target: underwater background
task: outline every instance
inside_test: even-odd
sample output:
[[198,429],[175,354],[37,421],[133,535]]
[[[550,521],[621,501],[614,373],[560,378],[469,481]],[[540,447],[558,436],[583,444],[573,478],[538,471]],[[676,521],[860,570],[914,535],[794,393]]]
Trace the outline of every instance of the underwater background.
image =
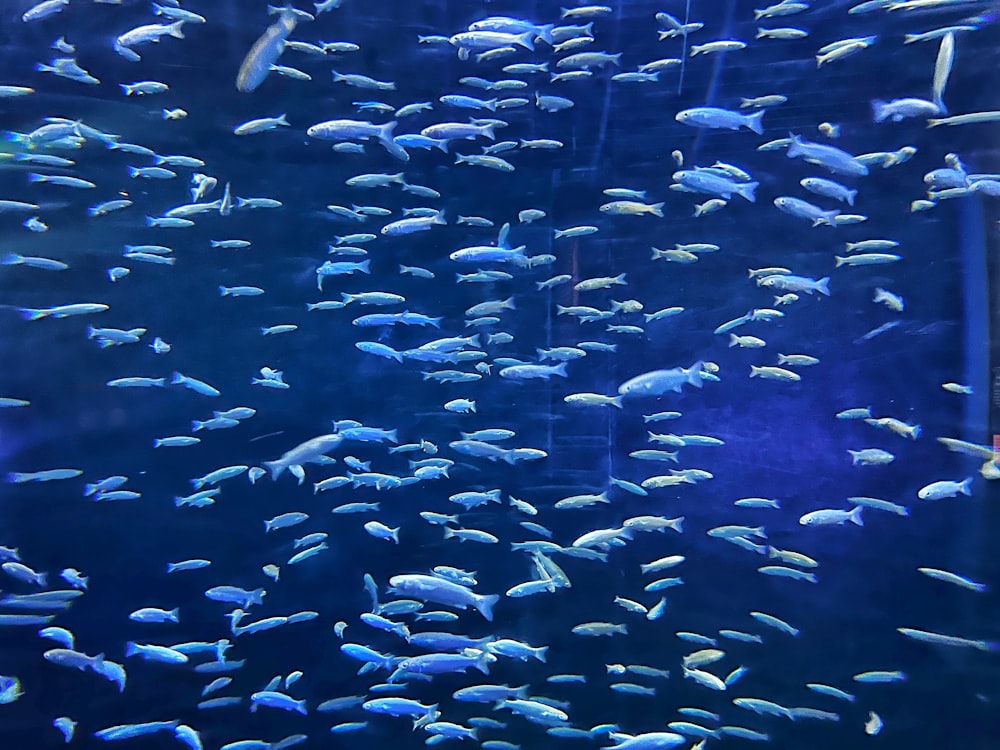
[[[927,115],[873,122],[873,100],[931,99],[944,74],[942,117],[1000,109],[1000,31],[995,3],[816,4],[755,19],[753,2],[630,2],[566,11],[556,2],[344,0],[308,19],[249,0],[187,0],[180,37],[122,44],[129,30],[182,19],[171,3],[69,1],[22,20],[31,5],[11,0],[0,6],[0,85],[33,88],[0,96],[0,199],[35,206],[0,205],[0,398],[0,546],[0,557],[49,574],[44,586],[5,566],[0,603],[0,674],[18,678],[0,706],[0,744],[13,749],[62,746],[57,716],[78,722],[72,745],[104,747],[99,731],[122,724],[127,746],[340,747],[477,741],[489,750],[577,745],[644,747],[741,746],[995,749],[1000,746],[1000,626],[997,469],[990,452],[998,407],[991,399],[998,303],[1000,120],[929,127]],[[384,615],[412,632],[441,631],[549,647],[544,659],[500,653],[459,674],[415,675],[391,660],[361,674],[345,643],[404,658],[426,651],[358,618],[374,609],[363,578],[369,573],[383,606],[392,576],[427,574],[437,565],[475,572],[475,594],[500,595],[489,621],[474,608],[428,602],[423,610],[454,611],[458,619],[424,620],[414,611]],[[323,140],[306,131],[334,120],[396,124],[395,136],[472,118],[496,120],[494,134],[404,149],[363,135]],[[191,481],[222,467],[263,467],[308,440],[360,426],[395,432],[348,434],[279,475],[237,472],[200,508],[175,501],[200,489]],[[348,43],[329,51],[285,48],[278,62],[310,77],[271,72],[250,91],[236,90],[237,75],[256,39],[286,20],[289,40]],[[438,722],[476,729],[476,740],[360,706],[323,711],[330,698],[397,695],[439,708]],[[128,642],[164,646],[229,638],[234,671],[197,671],[215,652],[177,663],[131,654]],[[454,37],[491,16],[533,27],[517,41],[488,39],[463,60]],[[676,172],[698,168],[756,192],[695,213],[720,192],[690,192]],[[477,684],[529,686],[512,707],[456,700],[454,691]],[[829,151],[808,161],[787,155],[790,137],[839,149],[865,176],[831,172]],[[241,620],[204,592],[220,585],[268,592]],[[799,520],[813,510],[851,510],[856,496],[896,504],[814,526]],[[755,111],[740,100],[779,95],[788,100],[764,107],[763,134],[718,124]],[[129,174],[158,162],[117,142],[199,160],[170,166],[172,179]],[[356,317],[407,311],[441,319],[435,324],[357,326]],[[685,676],[682,658],[707,646],[677,632],[711,637],[725,655]],[[77,669],[44,654],[62,646],[37,631],[52,626],[72,631]],[[589,24],[594,42],[555,51],[551,27]],[[619,388],[635,376],[688,370],[650,396]],[[380,229],[422,206],[444,221],[396,235]],[[837,265],[855,243],[879,239],[899,243],[869,252],[900,257]],[[801,187],[812,176],[858,190],[852,205]],[[84,496],[85,485],[118,475],[138,497]],[[191,425],[237,406],[255,412],[222,430]],[[773,204],[785,195],[827,211],[818,224]],[[122,256],[126,245],[168,246],[172,264]],[[485,533],[461,542],[419,513],[459,514],[448,526]],[[296,538],[327,533],[313,557],[289,565]],[[813,289],[758,284],[769,275],[828,282],[828,295]],[[498,246],[514,253],[506,259],[452,260],[457,250]],[[72,57],[97,83],[37,69]],[[369,263],[367,273],[316,276],[325,261]],[[779,353],[819,360],[751,379],[752,367],[778,367]],[[582,623],[626,624],[627,632],[592,638],[571,631]],[[181,205],[215,202],[183,214],[193,225],[148,226]],[[136,622],[140,608],[179,609],[179,622]],[[283,115],[287,122],[246,136],[233,133],[243,122]],[[850,38],[851,52],[816,66],[819,47]],[[647,534],[626,520],[647,516],[684,521]],[[260,632],[239,632],[254,620],[316,613]],[[639,566],[671,554],[685,557],[675,568],[643,576]],[[861,466],[848,451],[886,450],[892,463]],[[908,638],[898,627],[966,639],[959,645]],[[749,696],[786,710],[762,716],[732,702]],[[917,497],[923,487],[970,478],[938,500]],[[419,475],[409,461],[448,459],[437,479]],[[498,162],[455,163],[506,140]],[[162,93],[126,95],[119,84],[166,82]],[[108,309],[59,318],[49,307],[104,304]],[[691,127],[675,115],[705,106],[710,127]],[[379,89],[335,81],[331,71],[395,85]],[[264,522],[295,511],[308,519],[267,533]],[[590,51],[621,57],[560,66],[568,56]],[[90,659],[98,654],[125,667],[127,684]],[[215,188],[192,199],[192,174],[214,177]],[[691,54],[694,45],[740,40],[745,47]],[[799,38],[757,38],[759,28],[798,28]],[[794,637],[749,615],[762,611],[796,628]],[[613,77],[660,59],[656,77]],[[468,509],[448,497],[499,489]],[[513,432],[498,442],[463,438],[478,429]],[[614,671],[616,663],[669,670],[669,676]],[[757,570],[775,564],[815,577],[815,582]],[[168,562],[211,560],[203,569],[167,573]],[[650,609],[665,599],[655,617],[615,605],[618,596]],[[142,388],[107,385],[134,376],[165,380]],[[906,301],[901,310],[872,300],[881,288]],[[153,447],[168,435],[200,438],[186,447]],[[459,79],[524,81],[489,91]],[[504,594],[528,580],[544,582],[530,597]],[[588,531],[619,529],[600,542],[572,544]],[[261,691],[291,696],[300,708],[269,704]],[[774,557],[774,550],[800,552],[815,568]],[[832,685],[855,696],[852,702],[805,686]],[[386,176],[370,188],[345,184],[357,175]],[[853,679],[870,671],[902,673],[886,682]],[[451,96],[525,100],[478,106]],[[380,504],[357,514],[330,510],[353,502]],[[233,683],[206,696],[202,688],[224,673]],[[86,588],[40,603],[21,596]],[[678,453],[652,461],[629,455],[643,449]],[[112,199],[133,203],[106,213],[87,210]],[[908,44],[904,35],[966,26]],[[643,587],[668,575],[683,579],[652,593]],[[467,382],[439,382],[442,369],[465,373]],[[568,719],[539,718],[553,700]],[[215,708],[198,704],[221,695],[241,700]],[[59,139],[37,131],[65,117]],[[220,287],[256,287],[245,296],[221,295]],[[92,187],[29,177],[74,176]],[[581,495],[593,498],[567,510],[556,502]],[[237,198],[271,198],[265,207],[241,206]],[[432,105],[401,117],[398,108],[419,101]],[[23,475],[75,468],[70,478]],[[59,577],[67,568],[82,571],[86,584]],[[316,491],[313,485],[340,475],[344,484]],[[792,719],[795,706],[827,712]],[[543,108],[535,94],[569,100]],[[508,277],[458,280],[484,270]],[[1,615],[55,619],[20,624]],[[429,348],[434,339],[479,337]],[[885,727],[869,736],[874,711]]]

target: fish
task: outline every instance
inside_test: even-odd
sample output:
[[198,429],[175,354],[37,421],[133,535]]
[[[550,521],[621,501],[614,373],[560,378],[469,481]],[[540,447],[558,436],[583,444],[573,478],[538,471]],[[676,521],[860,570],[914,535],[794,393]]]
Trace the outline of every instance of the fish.
[[674,116],[678,122],[696,127],[709,128],[719,128],[733,130],[745,128],[759,135],[764,133],[762,119],[766,110],[761,110],[749,115],[745,115],[739,112],[713,107],[699,107],[680,111]]
[[280,13],[278,21],[270,26],[257,40],[245,56],[240,66],[236,81],[237,90],[244,93],[253,92],[261,85],[284,50],[286,40],[296,27],[298,19],[295,13],[287,10]]
[[[999,116],[992,89],[954,113],[989,54],[992,12],[961,0],[873,0],[834,14],[800,0],[669,12],[634,4],[528,4],[516,11],[446,3],[429,14],[403,4],[324,1],[236,13],[207,3],[154,2],[151,18],[130,18],[118,0],[30,2],[11,16],[10,74],[0,93],[18,112],[4,136],[2,213],[12,228],[0,261],[7,366],[0,408],[8,523],[0,540],[0,626],[37,634],[46,648],[24,651],[0,681],[0,703],[31,700],[20,724],[69,742],[97,709],[126,708],[93,674],[124,691],[128,677],[116,654],[128,654],[135,691],[154,690],[161,712],[88,728],[95,741],[170,740],[192,749],[281,750],[309,744],[310,713],[337,713],[329,731],[397,746],[412,728],[429,745],[470,738],[489,750],[518,750],[565,738],[636,750],[710,746],[712,739],[814,745],[827,720],[878,734],[882,718],[827,709],[867,697],[846,692],[843,674],[871,692],[904,680],[932,699],[954,688],[935,653],[910,675],[873,659],[893,636],[901,649],[994,654],[982,608],[933,606],[933,596],[988,596],[994,582],[956,520],[984,498],[1000,467],[992,445],[955,439],[937,423],[950,407],[979,413],[990,384],[953,356],[956,342],[973,339],[980,294],[942,217],[991,212],[1000,184],[984,154]],[[837,526],[894,563],[865,567],[866,586],[908,595],[907,618],[883,605],[842,654],[823,640],[822,611],[850,620],[860,605],[840,583],[852,563],[817,526]],[[942,734],[944,715],[928,710],[891,725],[901,744]],[[102,82],[82,65],[102,48],[143,69]],[[38,674],[56,669],[76,698],[71,719],[37,683]],[[961,560],[899,538],[927,539],[931,527],[957,529]],[[662,695],[671,671],[675,712],[648,722],[640,701]],[[647,647],[658,619],[671,620],[680,649]],[[987,725],[988,701],[963,706],[967,726]],[[790,638],[807,671],[791,671],[778,641]],[[63,627],[79,617],[108,625],[75,635]],[[347,692],[329,686],[341,671],[357,683]],[[964,233],[961,252],[975,254],[977,233]],[[769,724],[736,727],[731,713]]]

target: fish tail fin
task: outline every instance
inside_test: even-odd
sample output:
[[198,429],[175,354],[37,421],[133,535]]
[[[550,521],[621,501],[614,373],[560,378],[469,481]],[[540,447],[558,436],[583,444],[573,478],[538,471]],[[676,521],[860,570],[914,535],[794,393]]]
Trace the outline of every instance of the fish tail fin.
[[664,216],[663,212],[664,202],[660,202],[653,204],[650,208],[650,212],[654,215],[661,218]]
[[125,656],[130,657],[135,655],[138,653],[137,644],[132,641],[127,641],[125,648]]
[[762,135],[764,131],[762,119],[767,110],[762,109],[746,118],[746,126],[755,133],[759,135]]
[[827,224],[828,226],[837,227],[836,220],[840,212],[836,210],[836,209],[832,209],[829,211],[824,212],[820,218],[817,218],[813,225],[817,226],[821,224]]
[[48,312],[44,310],[40,310],[28,307],[19,307],[18,310],[24,318],[26,320],[39,320],[48,317]]
[[816,287],[817,291],[818,291],[825,296],[830,296],[830,292],[828,286],[829,285],[830,277],[823,277],[817,282]]
[[752,181],[744,184],[740,184],[736,192],[743,198],[752,203],[756,203],[755,191],[759,184],[757,181]]
[[790,143],[786,149],[786,156],[789,158],[793,158],[800,155],[802,143],[801,138],[796,134],[789,132],[789,137]]
[[514,39],[515,43],[534,52],[534,38],[535,34],[531,30],[518,35]]
[[284,471],[286,467],[279,461],[266,461],[262,463],[270,472],[272,480],[276,480]]
[[185,38],[182,27],[185,21],[181,20],[170,25],[169,35],[180,40]]
[[398,122],[394,120],[377,127],[377,137],[388,149],[390,144],[394,146],[397,146],[392,139],[394,130]]
[[552,46],[554,41],[553,39],[552,32],[555,26],[554,24],[546,24],[535,29],[534,32],[536,38],[540,39],[550,46]]
[[863,506],[858,505],[849,513],[848,517],[851,522],[858,526],[864,527],[864,524],[862,516]]
[[499,595],[494,594],[492,595],[480,595],[476,597],[474,606],[482,614],[484,618],[491,622],[493,621],[493,608],[499,599]]
[[965,479],[960,483],[958,488],[961,493],[967,496],[972,496],[971,484],[974,478],[970,476]]
[[689,367],[686,372],[689,384],[697,388],[702,388],[703,384],[703,381],[701,377],[701,372],[703,368],[703,362],[699,359]]
[[889,116],[889,112],[887,110],[887,104],[884,100],[876,99],[871,102],[871,105],[873,118],[876,123],[881,123]]

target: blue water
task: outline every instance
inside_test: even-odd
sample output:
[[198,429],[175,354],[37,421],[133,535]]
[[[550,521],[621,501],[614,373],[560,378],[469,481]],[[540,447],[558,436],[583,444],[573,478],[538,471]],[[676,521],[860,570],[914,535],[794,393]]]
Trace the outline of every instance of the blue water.
[[[664,731],[684,705],[720,713],[722,722],[768,733],[773,748],[928,747],[994,750],[1000,736],[999,653],[914,642],[895,631],[907,627],[990,642],[1000,640],[997,490],[979,475],[981,459],[946,451],[938,436],[990,444],[987,338],[996,307],[997,198],[978,192],[911,214],[910,201],[927,197],[922,177],[956,153],[970,174],[1000,172],[997,122],[928,129],[924,118],[873,124],[871,100],[930,96],[939,40],[903,45],[903,35],[971,21],[979,30],[959,33],[945,99],[950,115],[996,110],[1000,35],[989,3],[852,15],[838,2],[756,24],[748,3],[691,3],[689,47],[719,39],[744,39],[746,50],[694,56],[648,83],[613,82],[610,76],[658,58],[682,56],[683,39],[656,40],[658,10],[685,19],[683,3],[620,2],[594,19],[594,51],[622,52],[621,63],[585,80],[549,83],[547,74],[506,75],[502,65],[560,59],[545,43],[492,62],[461,61],[450,45],[417,44],[417,34],[453,35],[491,14],[560,24],[558,2],[408,3],[351,0],[293,31],[293,40],[354,41],[361,50],[318,57],[287,50],[279,62],[310,73],[310,82],[270,75],[252,94],[234,88],[241,59],[273,20],[262,2],[188,0],[208,23],[184,25],[184,37],[136,47],[141,63],[114,54],[113,39],[131,28],[160,21],[145,3],[93,4],[79,0],[51,17],[25,24],[20,0],[0,8],[0,84],[34,87],[31,96],[0,99],[3,129],[28,134],[49,117],[66,117],[165,154],[193,155],[207,164],[166,181],[131,180],[126,169],[152,160],[107,149],[94,137],[77,150],[29,149],[13,134],[2,150],[73,158],[73,169],[53,169],[0,158],[0,198],[38,203],[34,213],[2,212],[2,252],[61,260],[67,271],[0,265],[0,396],[31,403],[0,410],[0,469],[5,473],[78,467],[79,479],[0,485],[0,541],[61,590],[59,571],[73,566],[89,577],[89,590],[51,623],[73,631],[78,650],[125,664],[128,687],[48,662],[35,626],[0,628],[0,674],[19,677],[24,697],[0,707],[0,744],[13,749],[61,745],[54,717],[78,720],[77,746],[105,746],[92,733],[117,724],[177,720],[200,731],[205,747],[307,734],[302,747],[415,747],[429,736],[402,719],[364,712],[318,713],[322,700],[365,692],[388,673],[355,674],[360,665],[342,654],[333,623],[347,621],[346,641],[409,657],[416,649],[357,620],[371,606],[361,580],[369,572],[383,593],[390,577],[446,564],[477,572],[476,592],[501,595],[492,624],[470,609],[454,623],[408,623],[412,631],[441,630],[549,645],[547,664],[500,658],[489,671],[411,681],[404,695],[440,706],[444,722],[491,715],[509,725],[478,734],[529,748],[610,741],[551,738],[520,716],[450,698],[457,688],[480,683],[530,684],[530,694],[568,702],[569,726],[616,723],[625,734]],[[225,465],[262,466],[341,419],[397,430],[400,443],[432,441],[454,464],[448,478],[384,490],[344,487],[313,496],[310,484],[344,472],[343,456],[371,460],[372,470],[402,477],[423,453],[389,454],[387,444],[344,442],[333,466],[306,465],[302,487],[292,476],[229,479],[210,508],[177,508],[172,498],[192,493],[190,480]],[[496,139],[558,139],[563,148],[499,153],[517,168],[511,173],[453,163],[454,156],[414,149],[404,164],[371,140],[362,155],[336,152],[304,131],[325,119],[364,119],[351,102],[435,102],[434,110],[399,120],[397,134],[475,115],[506,120]],[[684,516],[684,533],[637,533],[603,563],[554,554],[573,587],[515,600],[503,592],[533,577],[532,560],[509,544],[537,538],[517,523],[541,522],[560,545],[639,515]],[[475,365],[398,362],[362,353],[353,344],[377,340],[402,352],[438,337],[510,332],[514,342],[482,346],[492,372],[470,385],[424,380],[422,372]],[[197,710],[208,677],[183,666],[123,658],[127,640],[164,645],[229,638],[229,659],[247,659],[223,694],[243,697],[239,707]],[[314,275],[335,235],[373,232],[417,205],[442,209],[448,225],[366,244],[373,274],[329,277],[319,293]],[[746,274],[767,265],[830,281],[830,297],[801,294],[776,322],[751,322],[733,332],[765,339],[764,349],[733,349],[715,327],[775,300]],[[791,133],[859,155],[914,146],[913,159],[854,179],[757,147]],[[616,394],[619,384],[640,373],[698,362],[716,363],[717,380],[612,407],[572,407],[562,400],[570,393]],[[148,228],[144,219],[185,203],[192,171],[213,175],[235,195],[279,199],[281,208],[198,214],[188,229]],[[692,207],[715,196],[670,190],[677,149],[686,167],[735,164],[760,183],[754,204],[735,196],[721,211],[696,218]],[[764,645],[718,640],[726,659],[706,668],[721,677],[742,664],[749,672],[723,693],[682,678],[680,659],[698,648],[673,634],[728,629],[760,634]],[[757,573],[773,561],[704,534],[724,523],[766,527],[767,544],[815,557],[817,585]],[[551,265],[482,264],[515,277],[492,285],[454,282],[478,267],[447,259],[458,248],[494,243],[504,222],[527,255],[554,254]],[[787,95],[764,116],[765,134],[685,127],[673,115],[696,105],[738,109],[741,96]],[[224,616],[232,606],[207,600],[202,592],[221,583],[268,591],[244,622],[313,609],[316,620],[234,637]],[[504,356],[536,362],[536,348],[615,343],[567,364],[568,377],[515,382],[499,376]],[[615,595],[655,605],[638,565],[671,554],[685,555],[664,616],[654,622],[613,605]],[[493,427],[517,431],[503,446],[541,448],[546,458],[510,464],[461,455],[448,446],[464,431]],[[555,114],[528,107],[475,114],[436,103],[442,94],[533,98],[535,91],[572,98],[576,106]],[[863,526],[800,526],[799,516],[862,494],[908,506],[907,518],[866,508]],[[678,464],[639,461],[627,454],[648,447],[646,431],[717,436],[724,447],[681,447]],[[680,315],[647,324],[637,312],[590,324],[556,313],[556,305],[609,306],[631,298],[649,312],[680,305]],[[814,227],[771,204],[783,194],[868,217],[862,224]],[[34,71],[60,34],[77,47],[76,60],[101,82],[92,86]],[[249,706],[249,695],[296,669],[305,674],[287,693],[307,702],[308,716]],[[837,711],[837,723],[756,716],[731,704],[736,696]],[[896,239],[897,264],[833,268],[846,241]],[[672,468],[702,468],[714,478],[636,496],[609,485],[609,475],[636,483]],[[168,377],[177,370],[220,389],[217,399],[180,388],[110,388],[105,382],[127,376]],[[600,213],[613,186],[647,191],[647,203],[665,202],[663,218]],[[751,365],[775,365],[778,352],[819,358],[795,383],[747,378]],[[305,304],[376,289],[405,296],[404,305],[307,311]],[[442,195],[428,201],[391,188],[345,188],[358,173],[397,173]],[[352,326],[360,314],[407,310],[443,317],[441,328]],[[494,488],[534,504],[536,517],[494,503],[464,512],[448,495]],[[460,513],[460,525],[496,535],[496,545],[448,540],[417,513]],[[863,406],[922,428],[915,441],[834,414]],[[81,497],[84,484],[120,473],[142,499],[100,503]],[[854,208],[808,193],[797,184],[808,175],[835,179],[860,191]],[[873,46],[817,70],[815,50],[836,39],[877,34]],[[464,327],[468,306],[511,296],[517,308],[492,327]],[[650,259],[650,248],[699,241],[721,246],[689,265]],[[80,302],[106,303],[106,313],[26,321],[17,310]],[[190,422],[239,405],[258,413],[231,430],[189,432]],[[100,349],[87,326],[148,329],[139,343]],[[126,261],[124,243],[172,246],[173,267]],[[918,501],[921,486],[971,476],[971,497]],[[294,538],[327,531],[330,550],[289,567]],[[330,69],[396,82],[396,91],[370,91],[333,83]],[[241,138],[231,133],[240,122],[285,113],[292,126]],[[352,204],[386,207],[392,216],[345,223],[325,207]],[[588,620],[628,624],[629,635],[587,639],[569,631]],[[528,80],[523,90],[485,92],[457,83],[462,76]],[[28,183],[27,171],[71,175],[95,182],[96,190]],[[916,567],[942,568],[988,585],[983,593],[923,577]],[[147,607],[180,608],[180,624],[136,624],[128,613]],[[852,467],[848,451],[873,446],[897,455],[889,466]],[[613,502],[579,510],[552,509],[561,497],[606,491]],[[670,680],[606,674],[614,662],[669,669]],[[265,535],[262,522],[287,511],[307,511],[309,522]],[[808,29],[804,40],[753,40],[757,25]],[[851,679],[865,670],[902,670],[906,682],[866,686]],[[125,98],[118,83],[166,81],[168,93]],[[853,705],[809,692],[805,682],[831,683],[858,696]],[[801,630],[795,639],[749,618],[751,609],[773,614]],[[574,293],[579,280],[622,273],[628,285]],[[284,372],[287,391],[250,385],[264,365]],[[330,516],[329,508],[352,501],[381,502],[375,514]],[[152,439],[186,433],[203,439],[196,447],[153,449]],[[86,207],[125,195],[133,207],[91,218]],[[166,575],[165,564],[189,558],[211,559],[208,569]],[[127,742],[136,748],[179,746],[167,730]],[[399,530],[399,546],[364,533],[373,518]],[[734,499],[753,496],[779,499],[781,510],[736,508]],[[878,286],[906,299],[902,313],[871,302]],[[655,698],[611,692],[616,680],[656,687]],[[218,286],[261,286],[262,297],[220,297]],[[449,414],[441,405],[457,397],[476,400],[476,414]],[[553,230],[594,224],[597,234],[553,240]],[[4,595],[41,590],[3,573]],[[584,673],[587,684],[548,685],[547,675]],[[451,153],[478,154],[487,140],[452,142]],[[334,723],[368,720],[360,733],[330,735]],[[863,734],[869,710],[886,722],[877,739]],[[252,240],[245,250],[212,249],[209,240]],[[399,263],[427,268],[433,281],[399,274]],[[530,207],[547,212],[537,223],[519,224],[516,213]],[[642,414],[682,411],[678,420],[644,424]],[[458,225],[459,215],[488,217],[491,229]],[[19,225],[36,213],[50,230],[35,234]],[[535,286],[558,273],[573,279],[549,291]],[[296,324],[293,333],[261,337],[260,328]],[[971,385],[972,396],[943,391],[946,381]],[[643,326],[639,335],[605,331],[608,324]],[[105,270],[119,264],[132,273],[112,284]],[[836,140],[816,130],[824,120],[840,126]],[[148,348],[157,335],[173,346],[163,355]],[[160,109],[177,107],[188,117],[164,121]],[[267,563],[282,567],[278,583],[260,572]],[[750,745],[726,736],[709,745]]]

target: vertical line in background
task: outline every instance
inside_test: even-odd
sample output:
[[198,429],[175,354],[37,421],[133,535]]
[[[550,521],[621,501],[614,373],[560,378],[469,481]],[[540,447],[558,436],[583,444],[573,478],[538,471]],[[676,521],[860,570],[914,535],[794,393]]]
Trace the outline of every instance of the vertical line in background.
[[[724,52],[715,55],[715,59],[709,84],[704,101],[704,106],[711,106],[715,99],[718,83],[726,57],[728,53]],[[724,16],[723,29],[720,39],[729,39],[731,33],[735,11],[735,0],[728,0]],[[691,149],[691,164],[695,163],[696,155],[705,136],[704,129],[699,129]],[[685,35],[685,45],[687,36]]]
[[[602,114],[591,172],[596,177],[599,173],[607,131],[611,101],[611,93],[612,85],[611,78],[609,75],[605,81],[605,88],[602,109]],[[614,415],[609,415],[607,426],[606,450],[608,471],[611,472],[615,424]],[[614,35],[610,49],[620,49],[620,30],[622,19],[622,9],[624,2],[616,5]],[[605,260],[606,267],[612,267],[613,261],[613,238],[607,245]],[[605,358],[605,376],[606,382],[611,382],[612,366],[610,358]],[[574,251],[574,280],[576,277],[576,255]],[[615,164],[609,165],[613,171]]]
[[963,383],[972,386],[973,394],[965,398],[961,434],[962,439],[980,443],[989,427],[991,373],[989,359],[990,333],[989,319],[990,311],[990,292],[984,229],[985,220],[982,201],[976,199],[961,201],[959,215],[959,239],[962,270],[961,288],[964,326],[964,363]]
[[[688,51],[688,35],[686,31],[683,35],[683,40],[681,64],[680,77],[679,75],[677,94],[681,96],[684,75],[686,67],[686,62]],[[686,0],[685,10],[684,25],[686,27],[690,20],[690,0]]]
[[[592,173],[596,171],[600,163],[607,130],[611,100],[611,79],[610,74],[605,80],[605,86],[602,107],[602,113],[594,155],[591,167]],[[614,37],[606,49],[619,49],[618,41],[620,37],[619,33],[622,15],[622,3],[617,6],[615,17]]]

